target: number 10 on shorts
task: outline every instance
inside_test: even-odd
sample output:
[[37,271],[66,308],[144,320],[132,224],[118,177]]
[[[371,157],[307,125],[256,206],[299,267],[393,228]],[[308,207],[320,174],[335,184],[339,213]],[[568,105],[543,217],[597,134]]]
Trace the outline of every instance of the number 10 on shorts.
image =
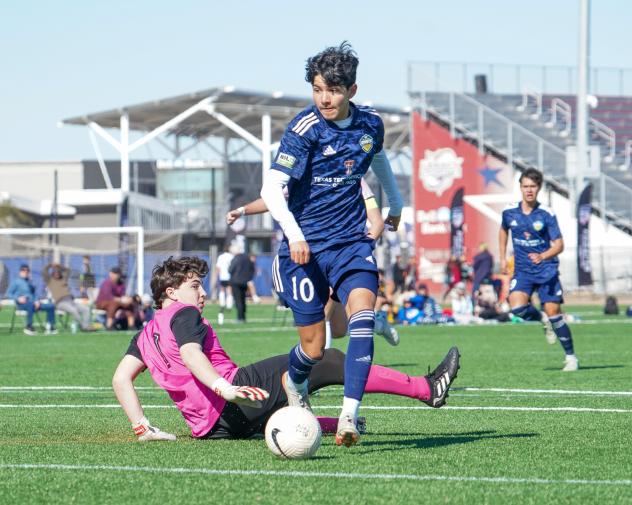
[[307,303],[311,302],[314,297],[314,286],[312,282],[309,278],[304,278],[297,282],[297,277],[293,275],[291,279],[292,281],[293,299],[298,301],[300,296],[301,300]]

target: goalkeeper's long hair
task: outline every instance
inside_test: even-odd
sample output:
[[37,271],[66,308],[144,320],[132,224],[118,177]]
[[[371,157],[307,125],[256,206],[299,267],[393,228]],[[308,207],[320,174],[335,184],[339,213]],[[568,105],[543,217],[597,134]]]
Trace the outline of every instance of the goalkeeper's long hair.
[[202,279],[208,275],[209,268],[206,262],[200,258],[195,256],[189,257],[181,257],[176,259],[172,255],[161,264],[155,266],[152,271],[152,276],[150,286],[154,302],[157,309],[161,309],[163,301],[167,298],[166,289],[170,287],[177,289],[180,285],[194,275]]

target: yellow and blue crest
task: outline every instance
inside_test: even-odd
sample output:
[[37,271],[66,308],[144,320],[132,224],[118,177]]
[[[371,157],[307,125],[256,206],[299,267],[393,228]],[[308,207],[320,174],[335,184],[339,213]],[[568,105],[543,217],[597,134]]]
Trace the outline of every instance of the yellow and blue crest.
[[373,139],[370,135],[366,134],[360,138],[359,144],[364,152],[369,153],[372,149],[374,144],[374,140]]

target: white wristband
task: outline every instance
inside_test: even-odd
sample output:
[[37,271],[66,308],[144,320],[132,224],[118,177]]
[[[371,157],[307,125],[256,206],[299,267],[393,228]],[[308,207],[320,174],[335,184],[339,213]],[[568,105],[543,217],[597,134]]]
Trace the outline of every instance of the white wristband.
[[221,377],[219,377],[219,378],[215,380],[211,386],[211,388],[215,394],[216,394],[221,397],[223,397],[223,392],[228,388],[232,386],[227,380]]
[[245,206],[242,206],[237,209],[238,213],[239,211],[240,216],[244,216],[246,212],[245,210]]

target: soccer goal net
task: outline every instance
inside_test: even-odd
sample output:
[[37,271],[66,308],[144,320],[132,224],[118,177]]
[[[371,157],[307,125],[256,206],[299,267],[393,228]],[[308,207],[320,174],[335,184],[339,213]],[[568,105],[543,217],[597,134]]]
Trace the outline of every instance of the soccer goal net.
[[57,263],[70,270],[69,283],[74,294],[88,296],[88,290],[98,287],[113,266],[120,267],[124,275],[128,293],[137,293],[141,295],[147,292],[145,254],[146,245],[143,227],[104,227],[94,228],[84,227],[82,228],[0,228],[0,294],[4,293],[11,276],[15,276],[22,264],[30,266],[32,279],[36,287],[44,285],[43,272],[48,264]]

